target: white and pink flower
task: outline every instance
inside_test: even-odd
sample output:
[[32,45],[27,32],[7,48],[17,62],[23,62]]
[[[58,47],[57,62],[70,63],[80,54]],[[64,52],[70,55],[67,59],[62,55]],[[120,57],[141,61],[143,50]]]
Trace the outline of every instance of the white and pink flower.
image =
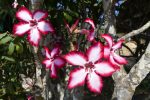
[[18,6],[18,2],[19,1],[15,0],[14,1],[12,4],[13,8],[17,8]]
[[102,37],[106,40],[107,44],[107,45],[104,46],[104,58],[108,59],[113,65],[117,66],[121,64],[124,65],[122,64],[127,64],[127,60],[124,58],[118,55],[117,55],[115,51],[120,48],[121,48],[122,44],[124,41],[125,40],[120,40],[116,43],[114,43],[112,37],[111,36],[107,34],[103,34]]
[[77,86],[81,86],[84,85],[84,84],[87,79],[87,85],[89,89],[93,92],[97,93],[101,93],[101,92],[103,85],[102,77],[104,77],[111,76],[114,71],[115,73],[115,69],[112,65],[112,64],[106,61],[102,61],[101,59],[103,56],[103,47],[101,43],[99,42],[97,42],[88,49],[86,53],[88,55],[85,55],[81,52],[77,51],[73,51],[65,55],[64,57],[68,63],[72,64],[70,65],[80,66],[80,67],[73,70],[70,74],[68,85],[68,86],[69,89],[73,88]]
[[63,65],[64,67],[66,63],[64,59],[60,56],[59,57],[60,51],[59,47],[56,47],[50,51],[47,47],[44,47],[45,51],[46,58],[45,59],[43,62],[44,65],[45,63],[46,67],[46,68],[50,69],[51,73],[50,76],[53,78],[57,78],[57,70],[63,67]]
[[88,33],[86,33],[87,37],[88,42],[89,41],[93,41],[95,37],[95,25],[93,20],[89,18],[86,18],[84,22],[89,23],[91,25],[91,29],[89,30],[84,31],[86,30],[84,29],[83,28],[81,32],[84,32],[82,33],[86,32]]
[[48,34],[48,32],[54,32],[54,29],[49,21],[45,20],[44,20],[47,16],[48,18],[48,13],[44,12],[45,11],[38,10],[33,13],[30,12],[26,7],[22,6],[16,13],[16,18],[20,20],[20,22],[19,23],[14,25],[13,29],[13,33],[16,35],[21,36],[25,34],[26,33],[28,33],[28,39],[30,43],[31,44],[35,46],[38,46],[40,40],[42,36],[41,35],[41,34],[46,35],[44,34]]

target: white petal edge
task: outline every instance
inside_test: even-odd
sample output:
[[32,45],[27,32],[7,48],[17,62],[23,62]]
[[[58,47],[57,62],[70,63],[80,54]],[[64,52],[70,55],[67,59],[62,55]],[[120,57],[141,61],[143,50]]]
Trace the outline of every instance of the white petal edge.
[[52,26],[50,22],[46,21],[42,21],[38,22],[38,25],[37,26],[41,33],[42,32],[43,34],[47,34],[49,32],[54,32],[54,28]]
[[85,19],[84,23],[85,22],[86,22],[90,24],[91,24],[92,28],[95,29],[95,25],[92,19],[89,18]]
[[87,85],[90,90],[91,91],[97,93],[101,93],[102,87],[103,87],[103,83],[102,78],[93,71],[94,72],[89,73],[87,76]]
[[122,42],[123,44],[124,40],[119,40],[118,42],[113,45],[112,49],[114,50],[118,49],[122,47]]
[[32,13],[25,7],[21,7],[16,13],[16,17],[21,20],[26,22],[30,22],[28,21],[32,20]]
[[107,42],[109,47],[111,48],[113,44],[113,40],[111,36],[108,34],[103,34],[101,35],[103,39],[104,38]]
[[48,15],[46,12],[38,10],[39,11],[34,12],[33,17],[36,21],[39,21],[47,17]]
[[50,68],[52,63],[52,61],[48,59],[45,59],[45,61],[44,59],[42,63],[45,64],[46,68]]
[[87,36],[88,41],[93,41],[95,36],[95,31],[94,30],[90,30]]
[[52,49],[51,54],[50,52],[51,57],[53,57],[59,54],[60,50],[59,47],[56,47]]
[[100,42],[97,43],[93,45],[87,50],[88,60],[94,63],[99,60],[102,56],[101,54],[102,50],[102,46]]
[[85,65],[87,61],[86,62],[86,57],[84,56],[85,55],[79,52],[78,52],[73,51],[69,53],[64,56],[64,57],[68,63],[73,64],[71,65],[75,65],[84,66]]
[[96,72],[97,73],[104,77],[107,77],[112,75],[115,71],[115,69],[111,63],[104,61],[102,62],[98,62],[100,63],[95,64],[95,69],[94,69]]
[[30,31],[29,36],[28,34],[28,39],[31,45],[36,46],[38,46],[39,42],[41,38],[40,34],[37,28],[32,28]]
[[76,69],[71,72],[70,75],[69,79],[68,86],[69,89],[73,88],[77,86],[81,86],[84,85],[85,81],[85,80],[87,73],[86,73],[84,68],[79,68],[81,69]]
[[21,36],[28,32],[30,29],[30,25],[28,23],[24,23],[20,22],[20,23],[14,25],[13,29],[13,33],[16,35]]
[[46,47],[44,47],[46,57],[51,59],[50,50]]
[[53,62],[50,69],[51,71],[50,76],[53,78],[57,78],[57,70],[55,65],[54,64]]
[[120,64],[127,64],[127,60],[124,58],[120,56],[115,53],[113,53],[113,57],[117,63],[118,62]]

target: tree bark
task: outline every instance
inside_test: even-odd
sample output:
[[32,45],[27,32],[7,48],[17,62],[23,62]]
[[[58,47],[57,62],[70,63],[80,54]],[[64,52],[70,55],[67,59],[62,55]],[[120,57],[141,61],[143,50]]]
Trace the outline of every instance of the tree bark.
[[[35,94],[35,99],[37,100],[42,97],[46,100],[47,95],[46,95],[47,93],[46,88],[48,88],[46,84],[47,79],[46,81],[47,74],[43,76],[41,75],[43,74],[42,70],[42,66],[41,62],[39,58],[40,58],[39,56],[43,57],[42,56],[39,52],[39,48],[37,47],[32,47],[31,45],[31,49],[34,56],[34,59],[36,67],[36,73],[35,75],[36,79],[35,83],[35,87],[34,87],[36,92],[35,92],[34,96]],[[31,7],[31,11],[33,12],[41,8],[42,4],[43,4],[43,0],[30,0]]]
[[[123,67],[124,66],[120,66],[120,71],[115,72],[112,77],[113,77],[114,83],[115,83],[114,90],[112,97],[112,100],[131,100],[136,88],[141,82],[148,74],[150,71],[150,42],[145,52],[142,56],[140,60],[132,67],[131,71],[127,74]],[[115,24],[116,20],[115,21],[114,4],[115,2],[112,0],[103,0],[104,17],[105,19],[105,32],[107,32],[111,34],[116,34]],[[128,35],[122,37],[129,37],[130,34],[132,35],[130,36],[138,34],[142,32],[148,28],[149,26],[149,21],[148,24],[145,25],[137,31],[129,32],[131,33]]]
[[130,74],[128,74],[123,78],[120,80],[119,80],[116,82],[114,83],[116,84],[115,87],[112,99],[115,100],[131,100],[136,88],[148,74],[150,71],[150,42],[145,52],[139,61],[134,65],[129,73]]
[[103,0],[103,4],[104,16],[104,23],[105,33],[108,33],[114,35],[116,34],[116,29],[115,28],[116,24],[115,13],[114,15],[115,11],[115,6],[114,5],[116,0]]

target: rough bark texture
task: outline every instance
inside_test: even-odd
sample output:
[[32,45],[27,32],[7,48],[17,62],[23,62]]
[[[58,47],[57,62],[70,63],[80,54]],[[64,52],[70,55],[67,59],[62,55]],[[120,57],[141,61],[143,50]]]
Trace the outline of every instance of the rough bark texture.
[[126,76],[119,80],[116,80],[115,83],[115,87],[112,99],[115,100],[131,100],[136,88],[141,82],[148,74],[150,71],[150,42],[145,52],[139,61],[133,66],[131,70]]
[[105,33],[109,33],[115,35],[116,33],[115,27],[116,25],[115,26],[116,22],[116,21],[114,13],[115,9],[114,11],[115,8],[114,7],[115,0],[103,0],[103,5],[104,15],[104,19],[105,27],[104,25],[105,29]]
[[[36,73],[35,77],[36,75],[35,87],[36,85],[35,90],[39,90],[35,93],[35,99],[37,99],[37,100],[41,97],[44,97],[42,98],[46,99],[46,94],[48,93],[44,93],[48,91],[44,90],[47,88],[46,82],[46,78],[47,74],[45,77],[42,77],[43,72],[42,71],[42,66],[41,62],[39,58],[41,57],[38,57],[42,55],[38,55],[39,49],[38,51],[38,47],[30,47],[32,48],[32,52],[34,56],[34,59],[36,67]],[[30,1],[31,7],[31,11],[34,12],[36,10],[40,9],[41,5],[43,4],[43,0],[32,0]]]
[[[115,72],[113,75],[113,79],[115,84],[114,91],[112,96],[112,100],[131,100],[136,88],[141,82],[148,74],[150,71],[150,42],[146,50],[146,51],[142,56],[140,60],[132,67],[131,71],[127,74],[123,67],[124,66],[119,66],[121,67],[120,71]],[[115,24],[114,11],[114,1],[112,0],[103,0],[103,4],[105,23],[105,32],[107,32],[111,34],[116,34]],[[149,22],[144,25],[144,26],[137,30],[133,31],[128,34],[122,37],[125,38],[125,39],[138,34],[144,31],[150,27]]]

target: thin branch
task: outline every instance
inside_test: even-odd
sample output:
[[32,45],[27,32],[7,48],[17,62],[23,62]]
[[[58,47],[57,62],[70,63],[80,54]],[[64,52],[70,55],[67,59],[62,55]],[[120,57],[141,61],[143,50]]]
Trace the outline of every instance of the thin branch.
[[150,21],[147,22],[147,23],[140,28],[136,30],[132,30],[134,31],[128,33],[120,38],[121,39],[126,39],[132,37],[141,33],[146,30],[150,27]]

